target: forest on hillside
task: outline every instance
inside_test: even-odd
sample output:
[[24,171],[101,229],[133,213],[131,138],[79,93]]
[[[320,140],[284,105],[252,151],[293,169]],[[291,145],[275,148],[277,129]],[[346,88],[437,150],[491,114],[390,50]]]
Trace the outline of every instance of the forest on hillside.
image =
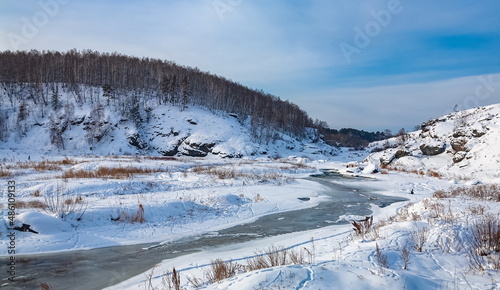
[[[22,120],[30,111],[25,108],[36,106],[46,116],[61,109],[64,105],[60,100],[61,90],[72,98],[70,106],[81,106],[86,103],[98,109],[107,106],[117,111],[121,111],[124,116],[146,112],[159,105],[166,104],[178,106],[181,111],[191,105],[204,107],[214,112],[224,111],[240,116],[242,120],[247,120],[254,135],[259,138],[270,139],[279,131],[299,138],[305,135],[305,128],[313,126],[313,122],[306,112],[301,109],[295,104],[259,90],[252,89],[230,80],[198,69],[184,66],[165,60],[133,57],[116,53],[102,53],[90,50],[78,51],[74,49],[66,52],[46,51],[8,51],[0,52],[0,102],[16,109],[17,118]],[[4,109],[0,114],[6,114]]]

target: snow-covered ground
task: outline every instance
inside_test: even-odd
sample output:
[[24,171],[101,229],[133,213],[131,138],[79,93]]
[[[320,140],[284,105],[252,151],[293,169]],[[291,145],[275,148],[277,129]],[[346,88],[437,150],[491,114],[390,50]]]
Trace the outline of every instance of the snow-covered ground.
[[[18,209],[17,222],[29,224],[38,234],[17,231],[17,251],[21,254],[62,251],[138,243],[171,241],[185,236],[213,231],[255,219],[266,214],[313,206],[322,200],[320,185],[300,178],[323,169],[335,169],[348,176],[355,170],[353,163],[325,161],[320,162],[297,158],[278,160],[261,159],[251,160],[194,159],[158,160],[136,157],[90,157],[68,158],[58,157],[45,162],[7,162],[3,164],[14,176],[3,181],[5,188],[8,179],[16,180],[17,200],[26,203],[33,201],[49,204],[55,200],[44,196],[62,192],[62,200],[76,200],[74,212],[62,217],[45,209],[34,209],[25,204]],[[431,196],[438,190],[467,185],[468,180],[454,180],[390,171],[386,174],[359,174],[372,178],[348,183],[377,188],[382,193],[409,198],[408,202],[396,204],[383,208],[373,207],[375,230],[364,235],[355,235],[351,225],[338,225],[311,231],[290,234],[222,247],[165,261],[153,269],[109,289],[137,289],[150,283],[162,289],[173,266],[180,271],[181,285],[186,288],[194,288],[192,280],[209,289],[330,289],[335,286],[341,289],[382,289],[388,286],[411,289],[447,288],[462,289],[495,289],[499,287],[500,273],[485,256],[484,270],[479,270],[470,259],[470,228],[490,212],[498,221],[499,201],[483,200],[460,196],[443,200]],[[247,272],[242,269],[249,262],[245,259],[266,250],[271,246],[288,248],[303,255],[303,264],[290,264]],[[124,179],[104,178],[63,178],[62,173],[83,171],[99,172],[98,168],[141,168],[153,171]],[[207,274],[214,259],[233,260],[242,266],[237,275],[221,282],[209,283]],[[415,249],[415,235],[427,227],[426,238],[421,253]],[[359,158],[358,166],[365,166],[362,162],[363,154],[347,151],[338,159],[349,160]],[[410,263],[405,271],[400,251],[408,246]],[[376,256],[377,244],[388,263],[382,266]],[[2,239],[2,254],[7,255],[7,241]],[[53,170],[36,171],[50,164],[57,165]],[[302,202],[297,197],[310,197],[312,201]],[[363,217],[345,216],[346,220],[359,219]],[[4,222],[2,232],[6,230]]]
[[[118,156],[45,156],[29,153],[26,148],[18,150],[1,149],[3,160],[0,168],[4,202],[1,208],[5,222],[0,224],[0,232],[5,233],[9,224],[6,191],[9,179],[16,182],[16,225],[28,224],[38,233],[16,232],[16,251],[20,254],[54,252],[131,244],[171,241],[182,237],[214,231],[254,220],[267,214],[315,206],[323,200],[321,185],[303,178],[322,169],[337,170],[340,174],[363,176],[368,178],[345,181],[351,184],[376,188],[383,194],[406,197],[409,201],[380,208],[373,205],[373,224],[360,222],[370,229],[357,235],[351,225],[338,225],[215,248],[163,261],[154,268],[108,289],[168,288],[169,273],[174,266],[179,273],[181,288],[232,289],[400,289],[500,289],[500,188],[491,186],[500,182],[498,173],[499,105],[453,115],[430,121],[421,131],[410,133],[403,142],[397,139],[372,146],[394,146],[376,153],[343,150],[338,156],[318,160],[308,154],[280,159],[253,156],[240,159],[226,159],[210,155],[206,158]],[[281,248],[287,249],[286,264],[253,270],[249,269],[259,253]],[[210,277],[211,262],[217,259],[231,261],[236,268],[234,277],[217,281]],[[8,239],[2,234],[0,253],[7,258]],[[442,153],[425,155],[421,145]],[[344,216],[347,221],[360,220],[364,217]],[[490,194],[485,197],[471,197],[474,192]],[[464,160],[452,161],[457,154],[465,154]],[[310,201],[301,201],[300,197],[309,197]],[[289,260],[295,254],[295,262]]]
[[[187,235],[199,234],[240,223],[248,222],[266,214],[313,206],[321,201],[321,186],[309,181],[297,178],[316,172],[315,168],[303,163],[303,159],[295,158],[279,161],[273,161],[266,159],[250,160],[178,158],[170,160],[123,156],[119,157],[102,157],[57,158],[40,161],[6,162],[1,166],[13,176],[3,179],[2,185],[6,190],[9,179],[16,182],[16,225],[29,224],[39,235],[21,231],[17,235],[17,253],[25,254],[155,242],[163,242],[180,238]],[[8,223],[7,206],[3,205],[5,223],[0,223],[1,231],[5,233]],[[143,172],[123,177],[118,175],[121,171],[143,170]],[[83,175],[102,171],[103,176],[90,178]],[[7,255],[6,240],[2,240],[1,255]],[[310,202],[300,201],[298,197],[310,197]],[[4,195],[5,204],[8,198]]]
[[[368,175],[377,179],[361,181],[348,181],[377,188],[386,194],[403,196],[411,200],[383,208],[373,207],[374,229],[365,235],[356,235],[352,225],[337,225],[320,229],[269,238],[220,248],[164,261],[149,271],[108,289],[135,289],[151,285],[166,289],[173,266],[179,272],[182,288],[195,289],[198,282],[204,289],[385,289],[389,287],[396,289],[500,289],[500,270],[487,262],[489,258],[498,259],[498,254],[493,251],[490,256],[484,256],[484,268],[480,271],[471,260],[470,247],[471,227],[490,213],[498,220],[500,205],[499,201],[476,199],[464,196],[443,199],[431,197],[434,192],[454,186],[465,186],[465,182],[452,183],[448,180],[396,172],[385,174]],[[244,270],[249,260],[257,254],[268,252],[270,248],[288,248],[288,255],[294,251],[304,254],[304,264],[292,264],[251,271]],[[210,263],[216,259],[233,262],[241,266],[234,277],[218,282],[209,283]],[[318,168],[336,169],[346,174],[353,169],[341,162],[321,163]],[[409,262],[406,270],[401,254],[405,246],[409,251]],[[386,257],[387,263],[379,262],[376,253],[377,245],[380,249],[380,256]],[[421,252],[416,249],[419,236],[424,237]],[[414,194],[409,194],[413,188]]]

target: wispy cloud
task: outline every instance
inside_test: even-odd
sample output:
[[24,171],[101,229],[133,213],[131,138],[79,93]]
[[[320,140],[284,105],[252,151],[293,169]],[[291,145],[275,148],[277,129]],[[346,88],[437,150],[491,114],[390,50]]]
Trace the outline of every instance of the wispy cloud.
[[[262,89],[300,104],[306,97],[310,99],[306,105],[311,116],[325,119],[334,125],[361,127],[381,123],[363,116],[378,116],[377,110],[390,110],[381,107],[371,113],[368,108],[376,108],[380,102],[375,99],[362,97],[377,87],[381,98],[386,98],[381,87],[393,88],[405,85],[428,88],[427,95],[456,95],[459,99],[463,93],[451,86],[447,89],[427,85],[431,82],[499,72],[500,27],[499,22],[500,2],[493,0],[481,1],[480,5],[472,0],[460,1],[447,0],[439,1],[382,0],[366,1],[341,0],[337,1],[321,0],[301,1],[225,0],[161,1],[157,0],[112,2],[95,0],[81,1],[64,0],[59,12],[27,43],[20,44],[19,49],[38,49],[65,50],[73,48],[106,51],[166,59],[216,73],[252,87]],[[40,9],[40,3],[58,3],[63,0],[42,0],[35,4],[23,1],[5,0],[0,5],[0,50],[13,49],[6,36],[10,33],[20,33],[24,18],[29,20]],[[352,100],[359,100],[367,107],[362,116],[355,116],[341,109],[336,115],[342,115],[342,122],[335,121],[322,112],[328,103],[336,106],[331,109],[355,107]],[[354,46],[357,30],[369,35],[369,43],[347,61],[340,46],[343,42]],[[424,97],[405,89],[385,103],[399,103],[403,95],[407,105]],[[375,15],[383,15],[392,8],[400,12],[390,14],[390,21],[383,23]],[[415,115],[415,120],[427,117],[431,109],[408,112]],[[223,11],[223,18],[214,3],[225,3],[230,9]],[[332,92],[349,98],[331,100]],[[442,97],[442,107],[451,99]],[[327,102],[314,107],[312,103]]]

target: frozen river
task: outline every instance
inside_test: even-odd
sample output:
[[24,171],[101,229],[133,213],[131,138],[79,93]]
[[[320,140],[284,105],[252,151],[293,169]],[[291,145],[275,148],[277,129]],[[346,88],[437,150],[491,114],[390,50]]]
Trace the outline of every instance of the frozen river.
[[[402,198],[379,195],[372,189],[349,183],[354,179],[345,178],[333,172],[325,171],[323,175],[312,176],[307,179],[320,183],[325,186],[324,194],[330,198],[316,206],[310,208],[267,215],[253,222],[240,225],[216,232],[182,239],[164,245],[152,244],[146,244],[101,248],[83,251],[76,251],[53,254],[41,254],[16,257],[19,275],[15,284],[8,284],[4,279],[2,286],[11,289],[39,289],[39,282],[46,282],[56,289],[101,289],[118,283],[148,270],[161,261],[199,251],[230,244],[240,243],[261,238],[302,231],[310,230],[345,222],[337,222],[340,215],[370,215],[370,204],[375,204],[382,207],[395,202],[404,201]],[[7,260],[2,258],[1,263],[6,264]]]

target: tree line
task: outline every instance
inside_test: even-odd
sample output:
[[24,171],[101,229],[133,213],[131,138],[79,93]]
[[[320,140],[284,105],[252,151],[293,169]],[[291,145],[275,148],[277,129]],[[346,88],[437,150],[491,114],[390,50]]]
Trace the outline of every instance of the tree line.
[[214,112],[229,112],[235,114],[248,121],[254,135],[260,138],[273,138],[279,131],[298,137],[304,137],[306,127],[313,127],[313,122],[306,112],[301,109],[295,104],[259,90],[255,90],[220,76],[194,68],[179,65],[171,61],[148,58],[140,58],[116,53],[104,53],[88,50],[78,51],[74,49],[66,52],[48,51],[8,51],[0,52],[0,84],[4,92],[2,102],[10,102],[11,106],[21,106],[28,102],[42,106],[44,110],[57,110],[63,105],[59,103],[60,89],[73,96],[75,105],[88,104],[110,106],[128,114],[137,114],[136,110],[147,111],[158,105],[167,104],[177,106],[182,110],[190,105],[203,106]]

